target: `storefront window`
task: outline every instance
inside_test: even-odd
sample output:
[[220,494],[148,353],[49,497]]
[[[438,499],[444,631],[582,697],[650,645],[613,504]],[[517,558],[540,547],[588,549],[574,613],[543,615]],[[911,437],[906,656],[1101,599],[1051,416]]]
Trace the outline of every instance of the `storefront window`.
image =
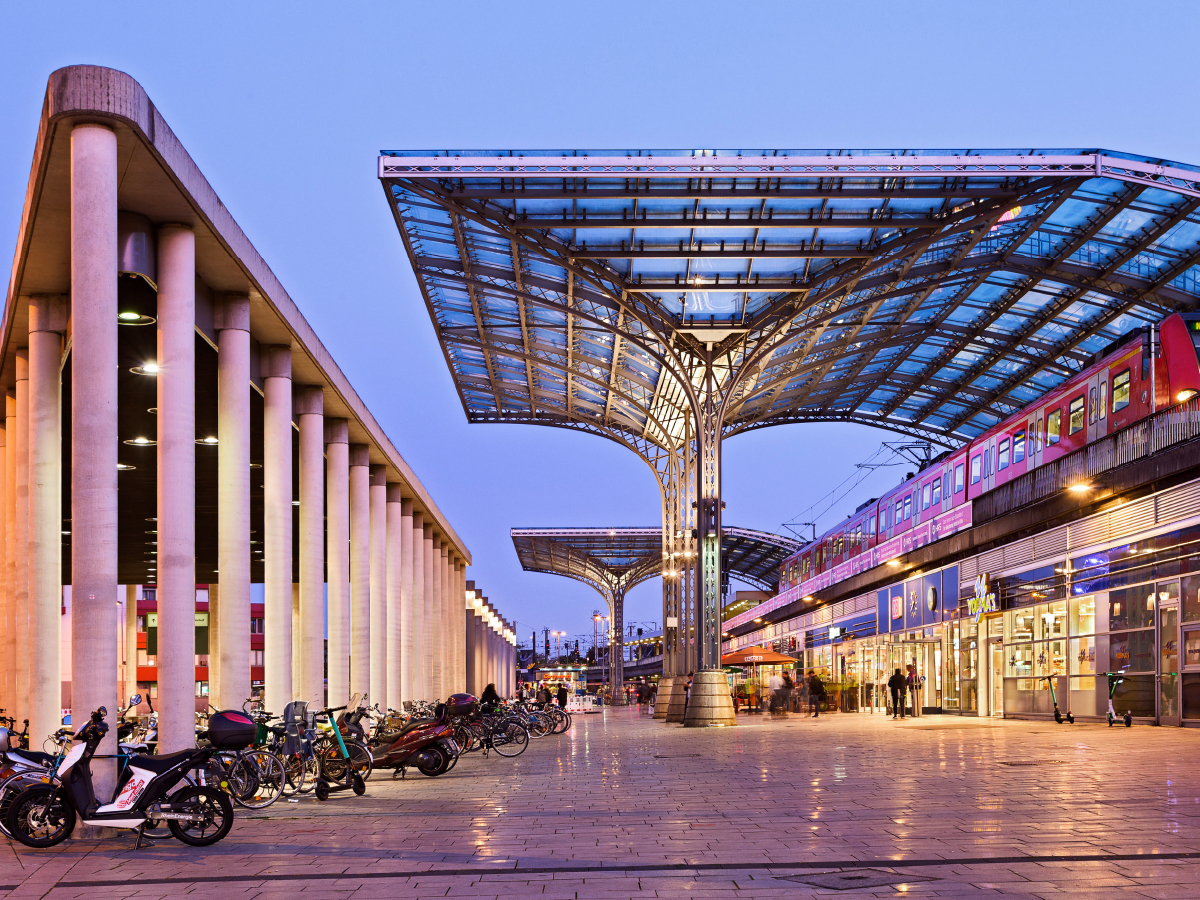
[[1053,603],[1041,605],[1035,608],[1039,611],[1035,618],[1035,639],[1046,640],[1057,638],[1063,638],[1067,637],[1066,606],[1066,601],[1058,601]]
[[1146,630],[1113,634],[1109,635],[1109,655],[1110,663],[1115,671],[1150,672],[1155,671],[1155,644],[1153,630]]
[[1005,643],[1018,643],[1033,640],[1035,608],[1028,608],[1019,610],[1011,610],[1005,613],[1005,632],[1004,637]]
[[1181,584],[1181,614],[1183,622],[1195,622],[1200,621],[1200,573],[1183,577]]
[[1070,603],[1070,632],[1074,635],[1081,635],[1094,634],[1096,630],[1095,625],[1095,595],[1088,594],[1084,596],[1072,597]]
[[1109,615],[1109,630],[1118,630],[1144,628],[1152,626],[1154,621],[1154,609],[1155,593],[1153,585],[1143,585],[1136,587],[1110,591],[1108,603]]
[[1200,630],[1184,631],[1184,664],[1188,666],[1200,666]]
[[1071,675],[1094,675],[1096,670],[1096,640],[1094,636],[1088,637],[1072,638],[1070,643],[1071,649],[1070,655]]
[[1029,643],[1006,646],[1006,669],[1005,673],[1007,677],[1027,677],[1033,674],[1034,655],[1033,645]]

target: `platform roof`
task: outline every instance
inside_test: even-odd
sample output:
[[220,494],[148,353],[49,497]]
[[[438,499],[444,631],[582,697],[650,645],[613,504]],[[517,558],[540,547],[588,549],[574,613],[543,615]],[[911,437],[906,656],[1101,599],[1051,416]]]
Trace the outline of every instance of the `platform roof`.
[[1080,369],[1090,355],[1127,331],[1200,303],[1200,168],[1163,160],[1095,149],[1018,150],[495,150],[387,151],[379,159],[379,174],[469,420],[476,422],[521,422],[571,427],[662,446],[678,436],[682,391],[667,372],[710,354],[719,361],[727,402],[725,435],[788,421],[848,421],[874,425],[951,445],[979,433]]
[[[660,574],[669,566],[664,559],[661,527],[648,526],[625,528],[513,528],[510,533],[523,569],[573,578],[603,590],[617,588],[627,592],[635,586]],[[786,537],[744,528],[722,527],[723,572],[762,590],[776,592],[780,563],[800,547],[800,543]],[[680,568],[684,561],[675,561],[669,568]]]

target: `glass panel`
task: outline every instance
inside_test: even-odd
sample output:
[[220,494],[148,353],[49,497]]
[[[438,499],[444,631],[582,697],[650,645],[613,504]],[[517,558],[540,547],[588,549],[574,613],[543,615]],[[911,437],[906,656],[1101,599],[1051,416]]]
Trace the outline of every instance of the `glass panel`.
[[1056,676],[1067,674],[1067,639],[1049,641],[1047,645],[1048,652],[1047,675]]
[[1089,637],[1072,638],[1070,643],[1071,647],[1070,659],[1071,675],[1094,675],[1096,671],[1096,639],[1093,635]]
[[1047,604],[1043,604],[1033,608],[1036,613],[1035,622],[1035,640],[1046,640],[1056,638],[1065,638],[1067,634],[1067,604],[1065,599]]
[[1162,606],[1160,610],[1159,649],[1159,667],[1160,685],[1159,714],[1160,718],[1176,718],[1180,716],[1179,703],[1179,674],[1178,609],[1174,606]]
[[1011,610],[1005,613],[1004,617],[1005,623],[1005,632],[1004,639],[1006,643],[1016,643],[1029,641],[1033,639],[1034,612],[1032,608],[1018,610]]
[[1200,621],[1200,574],[1183,577],[1181,584],[1182,618],[1184,622],[1193,622]]
[[1100,386],[1099,415],[1099,419],[1102,420],[1106,419],[1107,405],[1108,385],[1107,381],[1103,381]]
[[1084,425],[1085,409],[1084,396],[1079,396],[1071,401],[1069,406],[1068,429],[1070,434],[1074,434],[1083,429]]
[[1061,419],[1062,409],[1057,409],[1047,415],[1046,420],[1046,440],[1047,446],[1055,445],[1059,442],[1061,429]]
[[1017,677],[1033,675],[1033,644],[1013,644],[1005,647],[1006,661],[1006,667],[1005,674],[1009,677]]
[[1071,695],[1069,709],[1077,716],[1097,716],[1096,678],[1086,676],[1084,677],[1071,677],[1070,682]]
[[1200,630],[1184,631],[1184,666],[1200,666]]
[[1075,635],[1085,635],[1095,633],[1095,611],[1096,603],[1095,596],[1091,594],[1077,597],[1072,597],[1070,603],[1070,634]]
[[1013,438],[1012,462],[1017,463],[1023,461],[1025,456],[1025,431],[1017,431]]
[[1001,471],[1009,466],[1009,439],[1001,440],[998,447],[998,467]]
[[1130,371],[1127,369],[1114,377],[1112,391],[1112,410],[1114,413],[1128,406],[1130,401]]
[[1152,585],[1143,585],[1137,587],[1111,591],[1109,595],[1109,629],[1114,630],[1151,627],[1153,625],[1155,590]]
[[1137,631],[1109,635],[1109,662],[1115,671],[1153,672],[1155,667],[1154,638],[1154,631]]

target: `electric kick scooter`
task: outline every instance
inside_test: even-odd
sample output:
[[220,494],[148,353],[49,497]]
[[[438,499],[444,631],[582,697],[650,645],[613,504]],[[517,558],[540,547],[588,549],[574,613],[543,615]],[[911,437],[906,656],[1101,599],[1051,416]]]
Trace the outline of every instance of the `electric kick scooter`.
[[[1121,673],[1111,672],[1106,672],[1105,675],[1107,679],[1109,696],[1107,712],[1107,719],[1109,727],[1112,727],[1118,717],[1114,710],[1113,701],[1113,697],[1118,686],[1124,682],[1125,678]],[[1126,727],[1131,727],[1133,718],[1131,709],[1129,710],[1121,717]]]
[[[1041,679],[1048,682],[1052,697],[1052,701],[1054,705],[1054,718],[1057,724],[1063,724],[1064,717],[1059,708],[1055,694],[1054,683],[1054,676],[1041,676]],[[1065,717],[1065,720],[1070,724],[1074,724],[1074,718],[1072,712],[1068,711]]]
[[[326,801],[333,792],[351,790],[359,797],[366,793],[365,781],[352,765],[351,758],[342,736],[341,729],[335,719],[333,714],[341,710],[346,710],[347,706],[324,709],[318,715],[328,718],[332,726],[333,735],[340,753],[340,758],[332,755],[332,746],[329,753],[320,759],[320,772],[315,789],[315,796],[320,801]],[[340,763],[342,767],[342,774],[332,781],[328,776],[327,764],[331,762]],[[336,763],[334,769],[336,773]]]

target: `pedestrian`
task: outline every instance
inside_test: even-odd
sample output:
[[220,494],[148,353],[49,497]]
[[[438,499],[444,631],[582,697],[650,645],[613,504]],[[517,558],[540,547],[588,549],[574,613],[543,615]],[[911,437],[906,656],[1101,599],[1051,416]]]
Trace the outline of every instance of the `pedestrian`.
[[918,699],[920,683],[915,664],[907,664],[907,689],[909,700],[911,704],[911,713],[915,718],[918,714]]
[[489,683],[485,688],[480,698],[480,705],[481,709],[495,710],[500,704],[500,699],[494,683]]
[[784,682],[782,676],[777,672],[773,672],[769,680],[769,711],[774,714],[780,711],[782,700],[782,695]]
[[557,694],[557,699],[559,707],[565,709],[568,698],[568,691],[564,684],[560,684]]
[[904,709],[905,695],[907,688],[907,681],[898,666],[887,682],[891,695],[893,714],[893,719],[904,717]]
[[825,686],[822,680],[815,670],[810,670],[808,681],[810,717],[819,717],[821,703],[825,696]]
[[792,696],[794,685],[793,681],[789,672],[785,671],[782,676],[783,685],[782,692],[783,694],[781,707],[784,712],[791,712]]
[[689,673],[685,687],[685,705],[684,710],[685,716],[690,700],[690,695],[692,687],[694,672],[689,672]]

